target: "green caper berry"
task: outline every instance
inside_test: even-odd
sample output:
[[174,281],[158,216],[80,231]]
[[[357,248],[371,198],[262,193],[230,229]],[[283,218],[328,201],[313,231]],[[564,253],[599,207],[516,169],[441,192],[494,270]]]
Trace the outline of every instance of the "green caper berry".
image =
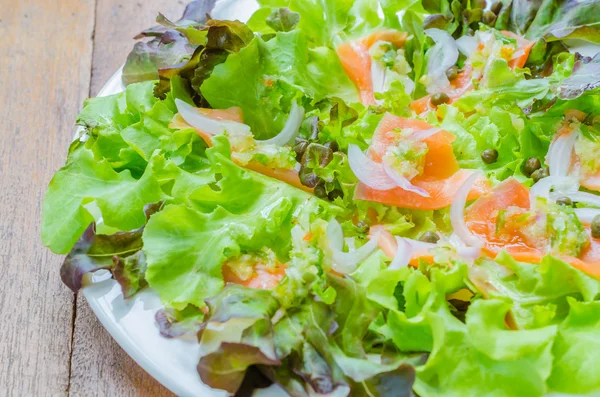
[[296,159],[299,163],[300,162],[306,150],[309,145],[309,141],[303,140],[305,141],[301,141],[294,146],[293,149],[296,154]]
[[523,172],[525,176],[530,177],[532,176],[533,172],[541,168],[541,163],[539,159],[538,158],[534,158],[532,157],[527,160],[524,166]]
[[556,204],[561,205],[568,206],[572,206],[573,204],[572,200],[568,197],[564,196],[556,199]]
[[299,177],[302,184],[310,188],[314,188],[319,183],[320,179],[315,173],[308,171],[304,168],[300,170]]
[[474,9],[478,8],[483,9],[484,9],[486,5],[486,1],[484,0],[472,0],[471,3],[471,8]]
[[540,180],[549,176],[549,172],[548,168],[540,168],[532,173],[531,176],[531,177],[536,184],[539,180]]
[[440,238],[436,233],[432,232],[427,232],[420,236],[419,241],[435,244],[439,241]]
[[329,200],[331,201],[335,201],[335,199],[339,198],[343,198],[343,191],[339,189],[333,189],[328,195]]
[[319,198],[323,199],[328,198],[327,192],[325,186],[325,184],[321,181],[315,186],[314,190],[314,194]]
[[330,149],[332,152],[336,152],[339,151],[339,146],[337,142],[335,141],[331,141],[324,144],[325,147]]
[[445,103],[448,103],[450,99],[448,95],[446,93],[440,92],[442,93],[436,93],[431,96],[431,104],[434,106],[438,106]]
[[600,215],[596,215],[593,219],[591,225],[591,231],[592,237],[596,239],[600,239]]
[[446,70],[446,75],[449,80],[452,81],[456,79],[458,75],[459,71],[457,66],[452,66]]
[[498,151],[494,149],[486,149],[488,150],[484,150],[481,154],[481,157],[484,163],[488,164],[492,164],[496,162],[498,159]]
[[491,7],[491,11],[495,13],[497,15],[499,14],[503,7],[503,3],[501,1],[497,1],[493,3]]
[[442,29],[446,26],[449,21],[444,15],[440,14],[436,14],[426,17],[423,23],[423,28],[425,29],[434,28],[438,28]]
[[483,23],[490,26],[494,24],[497,18],[497,15],[492,11],[488,11],[484,13],[482,19]]
[[370,228],[368,224],[365,222],[361,220],[360,222],[359,220],[356,226],[359,230],[362,233],[366,233],[368,232]]

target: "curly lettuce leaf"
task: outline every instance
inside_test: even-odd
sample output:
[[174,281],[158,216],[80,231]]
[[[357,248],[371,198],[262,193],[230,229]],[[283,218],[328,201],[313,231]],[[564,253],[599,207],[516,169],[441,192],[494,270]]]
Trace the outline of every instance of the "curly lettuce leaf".
[[200,89],[203,95],[212,107],[223,108],[238,106],[244,111],[245,122],[250,125],[255,136],[261,139],[272,137],[280,131],[285,123],[291,100],[299,95],[305,95],[311,98],[313,103],[331,96],[339,97],[350,103],[358,103],[357,90],[344,72],[334,51],[325,47],[315,47],[310,45],[303,33],[298,30],[286,33],[280,33],[274,38],[266,42],[258,36],[248,46],[237,53],[230,55],[226,62],[216,67],[210,77],[202,85]]
[[171,22],[160,13],[156,20],[160,25],[142,32],[135,39],[152,38],[149,42],[137,42],[128,57],[123,69],[122,81],[126,85],[139,82],[158,79],[158,69],[180,63],[190,58],[198,44],[198,37],[206,36],[204,31],[199,30],[206,20],[206,16],[210,13],[215,4],[214,0],[191,1],[186,7],[181,19],[176,22]]
[[445,305],[426,315],[431,326],[433,337],[433,349],[426,364],[418,369],[415,391],[421,395],[436,396],[462,396],[471,394],[475,390],[479,393],[484,394],[543,396],[547,390],[545,382],[552,369],[552,342],[557,329],[553,326],[534,330],[513,331],[506,328],[504,318],[511,305],[503,300],[478,300],[472,303],[467,313],[466,324],[453,317]]
[[557,336],[552,349],[554,357],[554,364],[551,375],[548,380],[548,384],[552,390],[564,393],[585,394],[600,390],[600,375],[596,369],[600,364],[600,302],[596,301],[588,302],[579,302],[572,298],[568,298],[569,313],[564,322],[559,325]]
[[151,219],[144,232],[145,249],[148,265],[147,280],[166,304],[182,308],[189,304],[203,308],[205,298],[215,295],[224,286],[220,267],[226,260],[246,252],[255,252],[268,246],[284,261],[291,247],[291,230],[294,220],[302,210],[326,216],[326,211],[331,205],[289,185],[241,168],[230,161],[228,143],[224,135],[212,139],[216,146],[208,151],[215,170],[221,175],[221,179],[214,185],[203,187],[190,195],[191,206],[180,204],[167,205],[165,209]]
[[80,147],[70,154],[67,165],[57,172],[51,181],[43,203],[42,230],[42,241],[56,253],[67,253],[90,224],[96,220],[88,207],[93,202],[100,210],[104,224],[122,231],[129,231],[143,226],[146,221],[144,208],[147,204],[159,201],[165,196],[150,166],[139,180],[134,178],[128,169],[117,173],[106,160],[97,161],[90,150]]
[[[97,234],[95,224],[91,224],[79,239],[62,264],[60,273],[63,283],[69,287],[72,291],[77,292],[87,283],[87,275],[102,269],[108,270],[112,273],[113,277],[121,285],[125,299],[131,297],[147,284],[145,277],[146,264],[144,255],[141,251],[143,244],[142,239],[143,227],[129,232],[120,232],[110,235]],[[145,206],[144,211],[147,219],[160,210],[162,202]]]

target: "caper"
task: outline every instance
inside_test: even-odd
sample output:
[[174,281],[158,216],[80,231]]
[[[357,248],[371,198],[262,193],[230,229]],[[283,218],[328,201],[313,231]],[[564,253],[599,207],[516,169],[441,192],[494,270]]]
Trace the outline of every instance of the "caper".
[[491,11],[495,13],[497,15],[499,14],[503,7],[503,3],[501,1],[497,1],[493,3],[491,7]]
[[524,166],[523,172],[525,176],[530,177],[532,176],[533,172],[541,168],[541,163],[539,159],[537,158],[532,157],[527,160]]
[[314,188],[319,183],[320,179],[317,175],[309,170],[302,168],[299,174],[299,178],[302,184],[310,188]]
[[321,181],[315,186],[314,190],[314,194],[319,198],[324,199],[328,197],[325,185],[323,181]]
[[488,150],[484,150],[481,154],[481,157],[484,163],[488,164],[492,164],[496,162],[498,159],[498,151],[494,149],[486,149]]
[[494,24],[497,18],[497,15],[492,11],[486,11],[483,15],[482,20],[484,24],[491,26]]
[[360,232],[363,233],[367,233],[369,230],[369,225],[365,222],[361,220],[362,221],[358,221],[357,225],[356,225]]
[[452,66],[446,70],[446,75],[448,79],[448,80],[452,81],[456,79],[458,75],[459,71],[457,66]]
[[556,199],[556,203],[559,205],[570,206],[574,205],[573,204],[572,200],[569,197],[563,196]]
[[472,0],[471,3],[471,8],[476,9],[474,8],[478,8],[482,9],[485,8],[486,4],[486,1],[484,0]]
[[330,201],[335,201],[335,199],[339,198],[343,198],[343,191],[340,189],[335,189],[330,192],[329,191],[328,197]]
[[438,28],[443,29],[450,21],[444,15],[440,14],[436,14],[426,17],[423,23],[423,29]]
[[304,140],[303,141],[297,142],[293,149],[296,154],[296,159],[299,163],[300,162],[306,150],[310,143],[308,141]]
[[420,236],[419,240],[423,242],[435,244],[439,241],[440,238],[436,233],[432,232],[426,232]]
[[332,152],[336,152],[339,151],[339,146],[337,142],[335,141],[331,141],[324,144],[325,147],[330,149]]
[[591,231],[592,237],[596,239],[600,239],[600,215],[596,215],[593,219],[591,225]]
[[539,180],[540,180],[549,176],[549,169],[547,168],[540,168],[532,173],[531,176],[531,177],[536,184]]
[[450,99],[448,95],[446,93],[440,92],[441,93],[436,93],[432,95],[430,100],[432,105],[435,106],[442,105],[440,104],[448,103]]

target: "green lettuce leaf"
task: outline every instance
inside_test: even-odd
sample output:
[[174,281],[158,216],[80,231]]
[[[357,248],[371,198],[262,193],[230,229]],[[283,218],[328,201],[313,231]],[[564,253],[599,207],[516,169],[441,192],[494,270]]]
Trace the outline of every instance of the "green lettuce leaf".
[[426,364],[418,369],[415,391],[421,395],[434,396],[462,396],[472,394],[474,390],[483,395],[532,396],[543,396],[547,390],[545,383],[552,369],[552,345],[556,327],[552,326],[535,330],[513,331],[506,328],[504,318],[511,305],[503,300],[478,300],[472,303],[467,313],[466,324],[452,316],[444,304],[436,311],[432,311],[427,314],[432,330],[434,343],[432,351]]
[[214,147],[208,151],[214,168],[222,177],[215,185],[201,187],[190,195],[191,205],[177,204],[168,205],[158,214],[151,219],[144,232],[145,251],[148,263],[147,278],[149,283],[157,292],[164,302],[177,308],[182,308],[189,304],[199,307],[204,306],[204,299],[216,294],[223,286],[221,266],[225,260],[247,252],[256,252],[267,246],[277,253],[281,260],[285,260],[291,248],[291,230],[294,220],[304,211],[327,216],[327,210],[331,205],[289,185],[241,168],[233,163],[228,156],[229,145],[224,135],[213,138]]
[[277,34],[276,37],[266,42],[258,36],[245,48],[238,53],[230,56],[225,63],[216,67],[211,76],[201,87],[202,94],[213,108],[225,108],[238,105],[244,112],[245,122],[250,125],[255,136],[260,139],[272,137],[280,131],[285,123],[292,99],[303,94],[311,98],[313,103],[331,96],[339,97],[350,103],[358,103],[357,90],[344,72],[337,56],[333,50],[325,47],[315,47],[310,45],[303,33],[297,30],[290,32]]
[[548,381],[549,387],[553,390],[564,393],[585,394],[600,390],[600,376],[596,369],[600,363],[600,302],[596,301],[590,302],[578,302],[572,298],[568,298],[570,308],[569,313],[564,322],[559,325],[557,336],[552,349],[554,357],[554,365]]
[[67,253],[90,224],[96,220],[90,211],[89,205],[95,204],[99,208],[104,224],[122,231],[129,231],[143,226],[146,221],[144,206],[159,201],[165,197],[153,172],[153,167],[149,166],[139,180],[135,179],[128,169],[117,173],[106,160],[97,161],[90,150],[80,147],[70,154],[67,165],[57,172],[51,181],[43,203],[42,230],[42,241],[56,253]]

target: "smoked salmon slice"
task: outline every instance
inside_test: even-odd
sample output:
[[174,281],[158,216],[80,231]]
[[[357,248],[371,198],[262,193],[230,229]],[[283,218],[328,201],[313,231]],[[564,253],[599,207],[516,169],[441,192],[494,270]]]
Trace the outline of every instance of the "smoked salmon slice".
[[350,79],[354,82],[360,93],[361,103],[367,106],[376,104],[371,73],[371,67],[372,59],[368,49],[378,41],[384,41],[389,42],[400,48],[404,45],[408,34],[394,30],[381,30],[359,39],[346,42],[339,45],[336,50],[344,70]]
[[[454,155],[452,145],[455,136],[444,130],[440,130],[422,141],[427,144],[428,151],[425,157],[425,162],[423,173],[411,180],[412,184],[425,190],[429,193],[431,197],[424,197],[418,194],[399,188],[383,191],[373,189],[361,183],[357,185],[354,198],[412,209],[433,210],[448,207],[452,202],[454,196],[466,179],[472,174],[472,170],[460,170],[458,163]],[[369,156],[376,162],[381,162],[388,146],[393,145],[397,135],[397,129],[405,130],[409,128],[414,132],[429,130],[435,128],[424,121],[394,116],[386,113],[374,134],[369,152]],[[468,199],[473,200],[490,190],[487,180],[482,177],[475,185],[469,194]]]
[[[485,242],[484,252],[493,258],[502,250],[507,251],[516,261],[536,264],[541,262],[546,253],[537,247],[517,230],[503,230],[503,238],[499,237],[496,232],[499,211],[511,207],[517,207],[527,211],[530,207],[529,190],[512,177],[494,188],[491,193],[480,198],[467,209],[465,218],[468,228],[481,239]],[[559,258],[591,276],[600,279],[600,239],[595,239],[591,236],[590,225],[584,225],[590,238],[590,243],[583,251],[579,258],[565,255],[558,255]]]

